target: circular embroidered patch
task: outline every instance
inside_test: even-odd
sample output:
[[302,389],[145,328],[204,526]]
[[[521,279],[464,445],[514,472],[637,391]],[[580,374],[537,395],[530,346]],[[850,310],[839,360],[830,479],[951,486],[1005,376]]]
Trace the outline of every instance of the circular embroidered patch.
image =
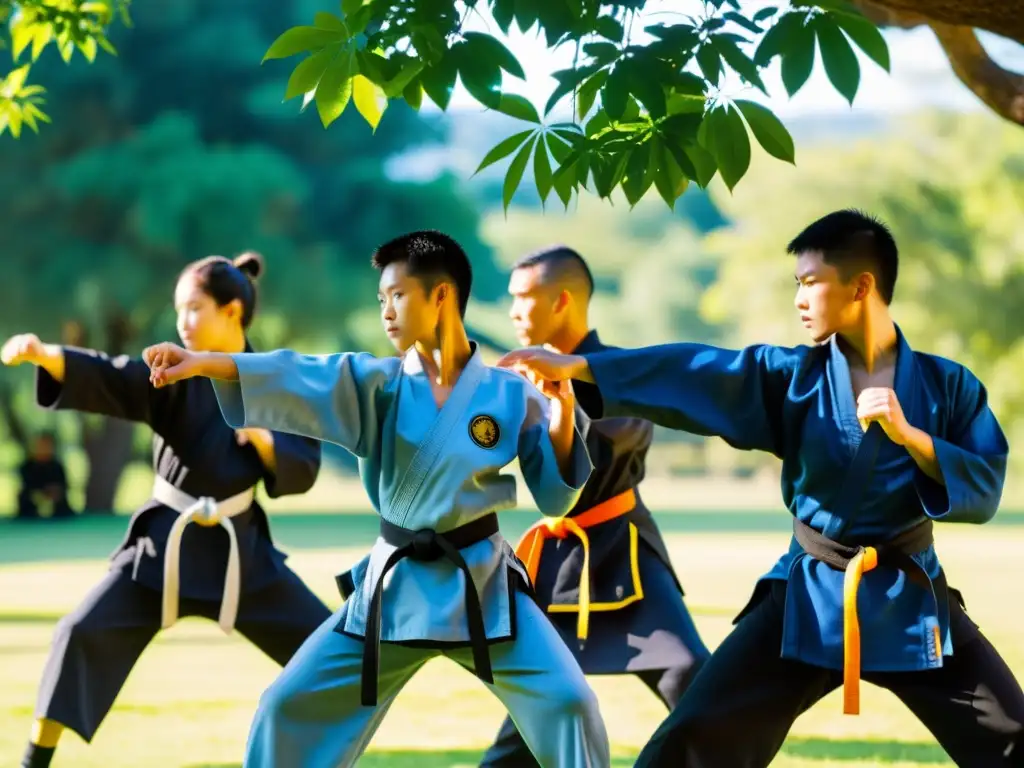
[[489,449],[494,447],[498,443],[500,436],[500,431],[497,423],[494,418],[486,415],[481,415],[473,418],[469,427],[470,436],[476,444],[483,448]]

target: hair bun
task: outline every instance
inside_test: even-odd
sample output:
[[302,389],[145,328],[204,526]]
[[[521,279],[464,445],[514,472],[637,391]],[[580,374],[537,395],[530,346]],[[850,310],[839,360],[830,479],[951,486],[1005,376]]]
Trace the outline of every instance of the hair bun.
[[258,253],[254,251],[246,251],[233,259],[233,264],[255,282],[263,272],[264,268],[264,261],[262,256]]

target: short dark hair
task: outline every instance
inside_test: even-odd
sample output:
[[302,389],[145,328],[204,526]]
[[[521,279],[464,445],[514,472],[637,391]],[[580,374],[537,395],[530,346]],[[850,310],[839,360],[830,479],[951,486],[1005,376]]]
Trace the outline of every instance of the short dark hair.
[[221,256],[210,256],[191,263],[183,270],[182,275],[190,274],[194,275],[200,288],[216,302],[218,306],[224,306],[237,299],[242,305],[241,325],[244,331],[248,329],[254,317],[257,301],[257,293],[256,282],[263,270],[263,257],[254,251],[248,251],[231,260]]
[[435,230],[419,230],[395,238],[381,245],[374,253],[371,260],[372,266],[380,272],[392,263],[405,263],[409,275],[418,278],[428,292],[441,282],[449,281],[454,283],[461,317],[465,315],[472,285],[472,269],[469,259],[462,247],[451,237]]
[[820,251],[825,262],[837,268],[844,280],[850,279],[857,273],[867,271],[874,275],[879,293],[887,305],[892,302],[898,271],[898,249],[890,230],[878,219],[858,210],[846,209],[828,214],[809,225],[788,244],[787,252],[796,255],[811,251]]
[[585,259],[575,250],[563,245],[556,245],[547,247],[529,254],[519,259],[513,266],[513,270],[537,267],[543,267],[556,273],[563,274],[567,271],[572,270],[582,275],[587,287],[587,297],[592,296],[594,291],[594,282],[593,275]]

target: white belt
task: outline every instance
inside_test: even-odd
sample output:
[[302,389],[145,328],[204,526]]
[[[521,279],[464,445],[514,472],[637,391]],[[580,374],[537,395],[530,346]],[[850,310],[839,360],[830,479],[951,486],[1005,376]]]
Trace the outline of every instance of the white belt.
[[169,533],[165,549],[161,628],[168,629],[178,620],[180,580],[180,550],[182,537],[185,529],[190,523],[197,522],[206,526],[220,525],[227,533],[229,540],[229,555],[218,623],[222,630],[229,635],[232,631],[237,617],[241,588],[240,554],[235,529],[229,518],[242,514],[252,506],[255,492],[253,488],[219,502],[210,497],[194,498],[172,485],[162,477],[156,476],[151,498],[180,513]]

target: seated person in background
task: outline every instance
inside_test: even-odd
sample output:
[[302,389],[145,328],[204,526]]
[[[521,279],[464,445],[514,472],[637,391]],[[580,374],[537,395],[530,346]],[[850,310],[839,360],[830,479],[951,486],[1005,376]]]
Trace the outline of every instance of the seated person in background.
[[17,519],[35,519],[43,517],[68,518],[75,514],[67,500],[67,481],[63,462],[55,455],[55,435],[50,432],[42,432],[36,436],[24,461],[19,468],[21,487],[18,494]]

